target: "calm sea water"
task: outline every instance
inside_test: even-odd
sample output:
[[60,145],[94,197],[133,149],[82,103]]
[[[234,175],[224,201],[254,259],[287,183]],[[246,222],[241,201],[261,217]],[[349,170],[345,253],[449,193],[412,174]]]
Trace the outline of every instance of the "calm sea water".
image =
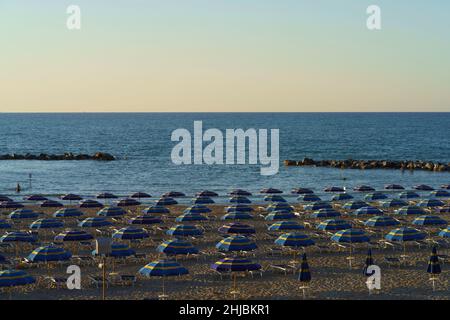
[[[212,166],[200,165],[178,166],[171,163],[170,152],[175,143],[170,140],[171,132],[178,128],[185,128],[193,132],[193,120],[203,120],[203,128],[243,128],[280,128],[280,161],[308,157],[316,159],[412,159],[450,162],[450,113],[365,114],[303,113],[223,113],[125,114],[0,114],[0,153],[94,153],[98,151],[109,152],[120,159],[112,162],[78,161],[0,161],[0,194],[13,195],[16,183],[20,182],[24,188],[24,193],[58,194],[68,192],[91,195],[101,191],[110,191],[123,195],[136,191],[144,191],[156,196],[166,191],[177,190],[190,194],[206,188],[223,194],[234,187],[256,191],[263,187],[277,187],[286,191],[299,186],[309,187],[319,191],[328,185],[353,186],[364,182],[380,189],[385,183],[400,183],[409,187],[418,183],[425,183],[436,186],[450,182],[450,173],[417,172],[411,173],[407,172],[382,170],[342,170],[326,168],[287,168],[280,165],[280,173],[274,176],[260,176],[259,165],[220,165]],[[32,173],[32,190],[28,190],[28,174]]]

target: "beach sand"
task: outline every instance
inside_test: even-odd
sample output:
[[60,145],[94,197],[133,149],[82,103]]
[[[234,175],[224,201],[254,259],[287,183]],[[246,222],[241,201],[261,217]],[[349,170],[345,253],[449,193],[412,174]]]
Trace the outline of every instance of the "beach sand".
[[[441,265],[442,270],[434,293],[426,270],[432,247],[419,247],[415,245],[407,245],[408,263],[400,267],[388,266],[384,260],[385,256],[399,257],[404,251],[372,247],[372,252],[375,263],[381,267],[381,290],[370,294],[365,283],[367,279],[362,271],[367,252],[367,245],[363,244],[353,253],[354,261],[351,270],[346,257],[350,256],[348,251],[339,251],[331,245],[330,236],[315,229],[306,229],[301,232],[309,235],[315,240],[317,245],[329,247],[330,252],[321,252],[316,248],[306,248],[312,279],[306,292],[306,299],[446,299],[450,298],[448,281],[449,271],[446,265]],[[165,285],[169,299],[192,299],[196,300],[209,299],[232,299],[232,281],[226,276],[222,279],[211,271],[210,265],[223,257],[215,248],[215,244],[223,238],[216,229],[228,222],[222,221],[218,218],[224,214],[224,205],[210,205],[213,212],[208,215],[218,217],[214,220],[203,222],[191,222],[185,224],[207,225],[210,229],[201,237],[195,240],[189,239],[198,249],[204,252],[198,259],[194,257],[178,257],[177,261],[189,270],[189,275],[166,278]],[[296,274],[267,269],[270,264],[286,264],[294,258],[292,252],[271,256],[268,249],[275,246],[273,237],[267,231],[267,225],[272,223],[257,215],[265,211],[258,210],[256,219],[241,222],[255,226],[257,232],[255,238],[259,249],[246,255],[250,260],[262,264],[264,271],[262,275],[237,275],[238,299],[303,299],[301,285]],[[46,282],[40,281],[35,285],[13,289],[11,295],[13,299],[101,299],[101,288],[97,288],[90,283],[88,275],[101,275],[101,271],[96,264],[91,266],[81,266],[82,290],[70,290],[66,288],[49,288]],[[162,290],[162,279],[157,277],[146,278],[138,275],[134,286],[110,285],[106,292],[106,299],[157,299]],[[139,269],[149,262],[163,256],[156,252],[156,248],[163,240],[172,238],[154,226],[143,226],[152,233],[150,238],[137,245],[133,243],[132,247],[139,253],[146,253],[146,258],[140,261],[115,262],[115,273],[136,275]],[[49,274],[53,276],[66,276],[66,268],[68,264],[51,268],[48,272],[45,267],[31,268],[27,266],[25,270],[39,279]],[[169,227],[176,224],[175,217],[181,214],[187,206],[170,206],[171,214],[165,217],[162,226]],[[127,225],[126,220],[139,214],[142,207],[131,207],[121,223],[115,223],[115,228]],[[296,220],[301,223],[318,221],[308,217],[299,205],[295,205],[296,211],[302,214]],[[43,212],[42,217],[50,217],[54,209],[36,207],[34,211]],[[36,245],[21,249],[21,257],[26,257]],[[28,230],[29,221],[23,221],[20,226],[14,225],[15,229]],[[83,209],[85,217],[94,216],[97,210],[93,209]],[[94,242],[91,247],[81,250],[79,254],[88,255],[94,248]],[[448,249],[438,248],[438,254],[449,254]],[[406,220],[410,223],[417,216],[401,216]],[[424,228],[436,235],[439,228]],[[13,252],[5,252],[1,253],[8,258],[14,256]],[[450,214],[439,214],[443,218],[450,221]],[[342,218],[354,221],[355,217],[346,215]],[[2,293],[0,299],[9,299],[8,294]],[[39,238],[49,240],[55,235],[49,235]],[[112,272],[112,265],[109,261],[107,273]],[[370,240],[374,242],[380,238],[372,235]],[[366,220],[367,216],[356,219]],[[387,227],[384,233],[392,229]]]

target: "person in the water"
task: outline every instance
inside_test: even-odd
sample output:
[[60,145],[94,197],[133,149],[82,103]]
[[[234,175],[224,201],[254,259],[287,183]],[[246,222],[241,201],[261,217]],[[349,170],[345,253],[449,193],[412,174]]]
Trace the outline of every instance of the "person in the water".
[[21,191],[21,187],[19,183],[17,183],[16,189],[16,193],[20,193]]

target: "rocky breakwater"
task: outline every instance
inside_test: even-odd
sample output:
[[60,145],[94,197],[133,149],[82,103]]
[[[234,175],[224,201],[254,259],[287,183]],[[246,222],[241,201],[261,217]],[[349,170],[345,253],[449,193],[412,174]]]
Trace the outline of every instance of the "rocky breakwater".
[[330,167],[344,169],[388,169],[411,170],[420,170],[444,172],[445,171],[450,172],[450,163],[443,163],[427,161],[420,161],[404,160],[400,161],[382,160],[355,160],[351,159],[343,160],[314,160],[309,158],[305,158],[299,161],[293,160],[285,160],[284,162],[285,166],[305,166]]
[[10,154],[0,155],[0,160],[36,160],[45,161],[78,160],[84,160],[107,161],[112,161],[116,159],[115,157],[108,153],[98,152],[92,155],[84,154],[75,154],[68,152],[70,153],[59,154],[61,155],[55,154],[48,154],[42,153],[37,155],[26,153],[28,154]]

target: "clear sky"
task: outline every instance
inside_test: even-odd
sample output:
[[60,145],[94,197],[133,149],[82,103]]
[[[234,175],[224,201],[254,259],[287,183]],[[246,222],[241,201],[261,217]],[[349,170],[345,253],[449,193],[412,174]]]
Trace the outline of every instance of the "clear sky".
[[[115,111],[126,112],[181,111],[450,111],[450,1],[444,0],[162,0],[39,0],[0,0],[0,112],[70,112]],[[366,27],[366,8],[372,4],[380,5],[382,12],[382,31],[369,31]],[[66,27],[66,9],[71,3],[81,7],[81,31],[69,31]]]

